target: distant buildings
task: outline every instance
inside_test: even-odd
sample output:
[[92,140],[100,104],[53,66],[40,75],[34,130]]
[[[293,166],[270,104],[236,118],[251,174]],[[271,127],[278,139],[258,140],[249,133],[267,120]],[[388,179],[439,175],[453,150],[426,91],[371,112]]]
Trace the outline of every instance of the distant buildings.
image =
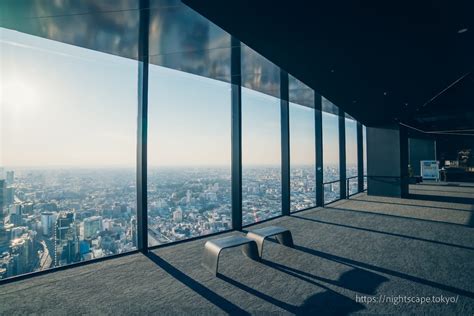
[[183,221],[183,214],[182,210],[178,207],[173,213],[173,221],[176,221],[174,222],[179,223]]
[[36,233],[26,228],[28,227],[16,228],[10,226],[8,230],[15,238],[10,239],[9,252],[3,252],[0,256],[0,278],[4,278],[29,272],[32,270],[32,266],[36,263],[35,256],[35,249],[34,245]]
[[91,217],[85,218],[82,223],[81,238],[81,240],[86,240],[93,239],[96,235],[102,231],[102,217],[100,216],[93,216]]
[[[134,170],[22,170],[15,173],[7,171],[7,179],[0,179],[0,279],[19,274],[130,251],[137,248],[136,184]],[[232,229],[231,184],[230,170],[223,168],[211,168],[191,169],[150,170],[148,190],[148,234],[151,246]],[[247,224],[281,215],[281,169],[277,167],[246,168],[243,175],[243,222]],[[315,206],[316,202],[314,166],[305,166],[291,169],[291,203],[292,211]],[[339,197],[339,182],[325,186],[324,198],[326,202]],[[339,179],[338,167],[329,167],[324,170],[326,182]]]

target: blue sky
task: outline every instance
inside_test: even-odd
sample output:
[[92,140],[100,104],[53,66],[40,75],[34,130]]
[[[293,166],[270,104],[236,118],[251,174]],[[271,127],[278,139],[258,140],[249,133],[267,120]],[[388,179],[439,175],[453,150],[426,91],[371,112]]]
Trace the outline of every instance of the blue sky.
[[314,113],[314,109],[289,102],[290,126],[290,161],[292,165],[315,165],[315,134]]
[[137,65],[134,61],[45,39],[13,31],[2,29],[1,39],[2,91],[2,154],[3,164],[7,166],[117,166],[133,165],[135,160],[137,103],[136,91]]
[[[113,167],[134,166],[136,157],[137,86],[137,61],[90,50],[1,28],[1,106],[0,165],[14,167],[18,166]],[[230,84],[158,66],[151,65],[149,84],[149,166],[219,165],[230,166]],[[280,163],[280,108],[278,99],[243,87],[242,97],[243,143],[243,163],[250,165],[272,165]],[[294,145],[291,152],[294,164],[311,164],[314,160],[314,128],[312,124],[312,109],[302,108],[291,112],[291,118],[293,135],[291,139]],[[337,120],[324,120],[324,158],[326,162],[337,160]]]
[[346,118],[345,120],[346,144],[346,163],[349,164],[353,164],[357,163],[357,122],[351,119]]

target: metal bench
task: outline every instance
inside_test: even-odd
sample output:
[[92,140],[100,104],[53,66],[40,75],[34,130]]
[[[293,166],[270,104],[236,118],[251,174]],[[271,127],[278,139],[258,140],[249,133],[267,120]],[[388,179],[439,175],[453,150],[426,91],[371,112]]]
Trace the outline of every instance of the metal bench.
[[230,236],[223,238],[212,240],[206,242],[204,252],[203,265],[211,272],[217,275],[218,267],[219,256],[222,250],[224,249],[242,246],[242,252],[248,257],[254,260],[261,260],[258,254],[257,245],[255,241],[246,237],[242,236]]
[[275,226],[270,226],[262,228],[256,229],[247,233],[247,237],[253,240],[257,243],[258,250],[260,258],[262,257],[263,253],[263,244],[266,238],[270,237],[275,236],[278,242],[283,245],[290,247],[294,246],[291,232],[287,229],[283,227]]

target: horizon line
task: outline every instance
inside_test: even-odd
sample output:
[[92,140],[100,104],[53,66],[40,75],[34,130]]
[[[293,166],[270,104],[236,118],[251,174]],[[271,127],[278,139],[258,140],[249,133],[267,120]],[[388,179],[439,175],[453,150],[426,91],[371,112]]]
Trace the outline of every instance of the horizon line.
[[[108,166],[100,165],[51,165],[45,166],[23,165],[6,165],[4,166],[0,166],[0,169],[8,170],[19,169],[67,169],[65,168],[74,169],[97,169],[101,168],[106,169],[136,169],[136,165],[118,165],[114,166],[106,165]],[[154,168],[152,169],[161,168],[211,168],[231,168],[231,164],[227,165],[213,164],[215,165],[149,165],[148,168]],[[247,165],[242,165],[242,167],[281,167],[281,164],[249,164]],[[315,164],[309,164],[302,163],[298,164],[293,164],[290,166],[303,166],[308,167],[315,166]],[[336,166],[339,164],[327,164],[323,166]],[[354,163],[350,165],[357,165],[357,163]]]

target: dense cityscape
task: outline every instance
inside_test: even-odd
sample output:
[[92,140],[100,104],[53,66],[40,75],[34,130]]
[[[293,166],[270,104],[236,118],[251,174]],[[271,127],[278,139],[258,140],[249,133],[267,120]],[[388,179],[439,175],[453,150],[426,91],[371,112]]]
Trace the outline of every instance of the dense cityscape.
[[[65,169],[30,169],[0,170],[0,279],[68,264],[126,252],[136,249],[136,190],[135,169]],[[176,241],[231,229],[231,179],[230,168],[150,168],[148,178],[148,234],[150,246]],[[243,167],[242,191],[243,223],[245,225],[264,220],[281,214],[281,170],[277,167]],[[316,206],[314,166],[299,166],[291,168],[291,212]],[[328,202],[339,198],[339,182],[324,185],[324,200]],[[339,179],[339,169],[335,166],[327,166],[324,170],[324,182],[330,182]],[[357,190],[357,181],[350,182],[350,191]]]
[[136,244],[135,231],[136,188],[133,170],[57,169],[19,169],[6,171],[4,179],[0,181],[0,279],[34,271],[41,271],[49,268],[133,250]]

